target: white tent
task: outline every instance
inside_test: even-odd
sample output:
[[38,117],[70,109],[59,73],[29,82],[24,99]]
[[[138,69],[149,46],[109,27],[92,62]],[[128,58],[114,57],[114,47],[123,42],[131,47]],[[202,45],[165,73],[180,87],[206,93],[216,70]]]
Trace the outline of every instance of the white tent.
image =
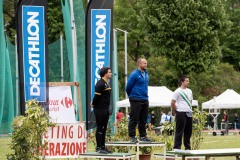
[[231,89],[227,89],[227,90],[218,96],[213,99],[206,102],[202,103],[202,109],[207,109],[211,108],[218,109],[225,109],[240,108],[240,95],[238,93]]
[[[149,86],[148,88],[149,102],[149,106],[151,107],[155,107],[159,106],[164,107],[170,107],[171,105],[171,103],[173,92],[166,87],[164,86]],[[130,107],[129,99],[124,99],[126,100],[118,101],[117,103],[117,107]],[[194,100],[193,101],[193,106],[198,106],[198,101]]]

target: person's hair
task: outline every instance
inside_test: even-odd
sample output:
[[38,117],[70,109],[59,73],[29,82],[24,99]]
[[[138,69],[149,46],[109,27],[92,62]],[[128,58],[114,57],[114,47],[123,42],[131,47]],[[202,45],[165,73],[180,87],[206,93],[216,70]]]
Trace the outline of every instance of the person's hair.
[[228,111],[226,110],[223,111],[227,114],[228,114]]
[[109,72],[107,71],[111,68],[109,67],[102,67],[100,70],[100,77],[104,77],[105,74]]
[[141,62],[144,58],[139,58],[137,61],[137,68],[139,66]]
[[121,112],[121,109],[119,109],[119,112]]
[[186,78],[190,78],[186,75],[183,75],[179,77],[179,85],[180,85],[184,82]]

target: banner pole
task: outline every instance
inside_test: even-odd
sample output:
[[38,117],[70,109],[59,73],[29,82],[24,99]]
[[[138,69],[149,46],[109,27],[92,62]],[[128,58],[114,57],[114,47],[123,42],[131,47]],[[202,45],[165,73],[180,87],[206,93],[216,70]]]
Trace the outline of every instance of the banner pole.
[[17,44],[17,35],[15,35],[15,49],[16,63],[16,105],[15,103],[16,111],[15,116],[19,115],[19,80],[18,65],[18,59]]
[[[124,33],[124,55],[125,63],[124,61],[125,65],[125,72],[124,70],[125,78],[125,87],[126,89],[127,81],[127,75],[128,71],[127,60],[127,36],[128,32],[125,30],[121,30],[123,29],[116,28],[116,30],[118,30]],[[128,97],[126,92],[125,95],[126,100]],[[128,107],[126,107],[126,113],[128,113]]]
[[[73,54],[72,52],[73,56],[73,81],[76,82],[77,82],[77,78],[76,77],[77,73],[76,69],[77,71],[77,52],[76,37],[76,31],[75,22],[73,10],[73,2],[72,0],[68,1],[70,2],[70,10],[71,18],[72,38],[72,44]],[[75,87],[74,90],[74,104],[77,105],[76,101],[77,99],[77,91]],[[77,107],[74,108],[77,110]]]
[[83,122],[83,119],[82,108],[83,110],[82,105],[81,96],[80,87],[80,83],[76,82],[75,85],[76,83],[78,94],[78,102],[79,110],[80,122]]
[[61,61],[61,82],[64,82],[64,78],[63,67],[63,36],[61,31],[60,36],[60,47]]

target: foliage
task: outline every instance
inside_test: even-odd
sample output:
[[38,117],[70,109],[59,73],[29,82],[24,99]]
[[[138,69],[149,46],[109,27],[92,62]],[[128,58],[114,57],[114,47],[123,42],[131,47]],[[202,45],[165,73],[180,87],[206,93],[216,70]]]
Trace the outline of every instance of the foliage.
[[[131,59],[136,62],[138,58],[142,57],[143,56],[147,58],[149,58],[151,54],[150,52],[150,48],[146,34],[145,30],[140,26],[141,22],[140,13],[141,15],[142,5],[142,1],[140,0],[116,0],[114,5],[114,26],[115,28],[119,28],[128,32],[127,36],[128,48],[128,54]],[[124,37],[123,33],[119,32],[118,31],[119,38],[118,40],[120,44],[119,47],[122,51],[124,44]]]
[[202,111],[202,112],[197,109],[194,109],[193,120],[193,127],[191,139],[191,148],[194,150],[200,149],[200,145],[203,141],[203,133],[204,127],[206,123],[207,117],[207,113],[204,111]]
[[228,64],[225,64],[221,63],[210,71],[208,71],[204,73],[196,74],[192,74],[192,76],[190,76],[190,84],[189,89],[190,87],[193,91],[194,95],[194,99],[198,99],[200,105],[204,101],[208,100],[214,96],[217,96],[223,92],[227,89],[232,89],[236,91],[236,92],[240,92],[240,76],[238,72],[234,70],[233,66]]
[[221,53],[219,42],[220,36],[223,36],[230,23],[227,18],[222,2],[218,0],[163,0],[164,1],[145,0],[145,8],[143,9],[143,13],[145,20],[145,27],[148,32],[149,39],[160,55],[165,55],[168,59],[168,61],[177,72],[179,76],[181,74],[186,74],[194,72],[199,73],[207,70],[218,63]]
[[17,2],[16,1],[18,0],[4,0],[3,7],[4,19],[5,23],[3,24],[5,24],[6,32],[9,37],[12,43],[13,42],[15,41],[16,29],[15,30],[16,26],[16,21],[14,7],[15,6]]
[[60,2],[62,2],[59,0],[49,0],[48,3],[47,19],[48,25],[48,39],[49,43],[51,43],[55,41],[60,38],[60,33],[64,33],[64,28],[63,19],[62,10]]
[[158,56],[159,57],[152,57],[148,59],[148,72],[150,76],[149,77],[149,85],[152,86],[166,86],[171,89],[175,89],[178,84],[178,79],[177,75],[175,71],[170,68],[172,67],[168,65],[168,62],[166,58]]
[[172,123],[166,122],[163,124],[164,128],[162,134],[162,139],[166,144],[166,150],[169,151],[173,149],[174,141],[174,134],[168,134],[172,131],[175,131],[175,122],[170,122]]
[[[147,132],[147,136],[150,140],[154,142],[158,142],[159,141],[160,143],[160,140],[157,135],[158,134],[153,133],[154,130],[151,129],[153,129],[152,126],[148,126]],[[157,147],[147,146],[142,146],[144,147],[139,147],[139,152],[140,150],[141,154],[152,154],[152,153],[155,149]],[[149,123],[148,125],[150,125]]]
[[[113,135],[112,136],[111,127],[108,127],[106,135],[106,141],[113,142],[126,141],[130,141],[128,134],[128,119],[127,117],[123,117],[120,122],[118,122],[117,126],[117,130],[115,134]],[[108,148],[115,152],[122,153],[127,153],[128,151],[128,147],[120,146],[112,146]],[[143,147],[139,147],[140,152],[143,154],[151,154],[154,149],[154,147],[149,146],[145,146]],[[151,127],[148,128],[150,129],[147,134],[150,139],[154,141],[158,140],[157,139],[157,135],[152,133]],[[138,136],[138,131],[137,134]]]
[[240,48],[240,24],[239,20],[240,12],[240,1],[238,0],[232,0],[230,1],[225,1],[225,8],[229,16],[229,20],[232,22],[232,26],[227,30],[226,35],[226,36],[221,38],[222,52],[222,62],[228,63],[232,64],[237,71],[240,71],[240,56],[239,52]]
[[[117,130],[115,134],[113,136],[110,127],[109,125],[109,127],[107,131],[108,131],[107,134],[107,141],[117,142],[120,141],[128,141],[130,140],[128,134],[128,119],[127,117],[123,117],[120,122],[118,122],[117,126]],[[112,151],[122,153],[127,153],[128,151],[128,147],[118,146],[111,146],[113,147],[109,147]]]
[[[51,43],[58,39],[61,32],[64,33],[63,17],[62,14],[61,9],[60,0],[49,0],[48,3],[47,21],[48,29],[48,39],[49,43]],[[15,10],[14,8],[17,4],[17,0],[5,0],[4,3],[4,16],[6,32],[10,39],[13,44],[15,42],[16,28],[16,23]]]
[[15,160],[30,159],[34,160],[34,159],[38,160],[41,155],[42,151],[42,150],[47,149],[47,147],[46,142],[43,143],[42,139],[44,134],[48,129],[50,127],[54,126],[55,124],[51,122],[50,121],[50,117],[38,103],[36,100],[29,100],[26,104],[27,109],[25,113],[27,115],[23,116],[18,116],[14,118],[13,125],[12,142],[10,146],[13,151],[13,153],[6,156],[10,160]]

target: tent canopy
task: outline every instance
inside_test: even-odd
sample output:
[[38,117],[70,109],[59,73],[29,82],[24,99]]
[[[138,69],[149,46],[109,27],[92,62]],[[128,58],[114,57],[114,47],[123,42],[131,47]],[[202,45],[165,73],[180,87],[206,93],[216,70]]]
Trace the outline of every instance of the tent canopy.
[[227,89],[227,90],[218,96],[213,98],[213,99],[206,102],[202,103],[202,109],[207,109],[211,108],[218,109],[227,109],[240,108],[240,95],[238,93],[231,89]]
[[[171,102],[173,93],[173,91],[169,90],[167,87],[163,86],[149,86],[148,89],[149,103],[149,107],[155,107],[159,106],[164,107],[169,107],[171,106]],[[130,107],[129,99],[125,99],[121,101],[118,101],[117,103],[117,107]],[[193,106],[198,106],[198,102],[195,100],[193,100]]]

